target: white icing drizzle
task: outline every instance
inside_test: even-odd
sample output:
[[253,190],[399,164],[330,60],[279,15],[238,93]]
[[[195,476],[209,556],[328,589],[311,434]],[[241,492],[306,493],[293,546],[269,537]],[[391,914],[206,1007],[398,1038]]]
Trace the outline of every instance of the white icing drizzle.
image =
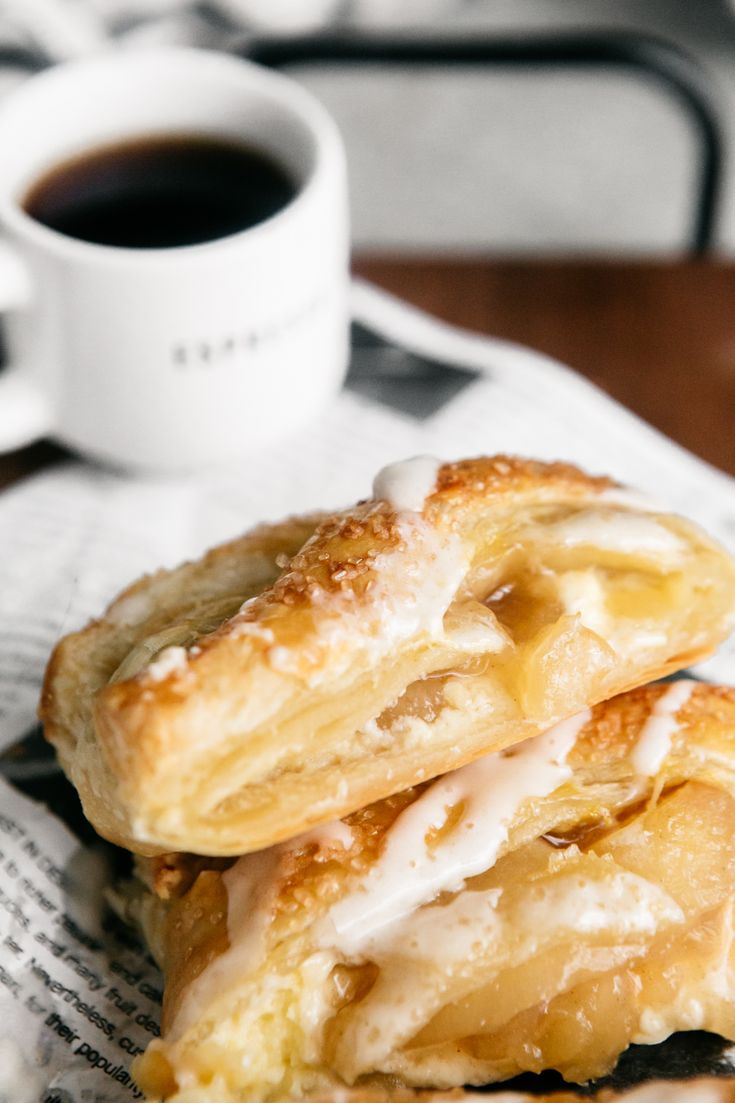
[[155,682],[161,681],[173,674],[182,672],[186,670],[188,659],[187,650],[181,646],[169,646],[160,652],[156,659],[147,666],[144,672],[147,678]]
[[581,935],[592,935],[611,930],[621,939],[635,939],[644,936],[653,937],[662,922],[683,923],[685,918],[682,909],[663,889],[642,877],[629,871],[622,870],[601,881],[580,879],[578,874],[560,875],[539,893],[530,892],[523,903],[523,922],[529,931],[537,930],[549,923],[549,916],[553,914],[555,926],[571,930]]
[[643,513],[629,512],[624,513],[596,510],[585,510],[563,520],[549,524],[546,531],[548,538],[570,548],[589,545],[602,550],[627,554],[637,554],[678,559],[684,548],[679,537],[654,518]]
[[657,774],[670,751],[672,738],[678,727],[677,714],[690,698],[696,683],[691,680],[681,680],[673,683],[657,700],[641,730],[636,744],[630,756],[635,772],[643,776],[653,776]]
[[[348,953],[355,953],[377,931],[392,924],[445,891],[459,891],[467,879],[492,867],[507,836],[510,822],[525,799],[547,795],[566,781],[572,773],[565,760],[590,715],[586,710],[510,751],[491,754],[439,779],[399,816],[387,834],[380,858],[356,890],[333,906],[326,920],[325,940]],[[441,842],[430,848],[426,838],[430,832],[444,827],[449,810],[462,804],[460,819]]]
[[278,872],[282,855],[311,844],[323,849],[339,844],[347,851],[354,843],[354,833],[348,825],[339,820],[316,827],[285,843],[243,856],[221,876],[227,896],[227,924],[229,947],[213,961],[188,988],[169,1035],[169,1040],[174,1042],[201,1018],[211,1003],[237,979],[247,976],[263,961],[265,952],[265,937],[271,918],[275,896],[278,889]]
[[398,550],[391,549],[376,556],[372,563],[370,592],[357,604],[351,594],[331,594],[315,599],[324,615],[316,619],[315,627],[321,647],[330,651],[328,662],[319,648],[314,650],[319,660],[304,659],[304,648],[279,645],[269,648],[267,655],[270,666],[277,671],[303,676],[313,688],[327,680],[333,682],[357,661],[356,652],[361,649],[366,668],[377,664],[402,641],[420,637],[444,639],[444,616],[467,572],[468,552],[456,532],[440,533],[418,514],[407,512],[399,517],[397,527],[404,546]]
[[277,870],[283,848],[273,847],[267,850],[243,856],[221,876],[227,895],[227,924],[229,948],[213,960],[188,988],[168,1036],[169,1042],[175,1042],[202,1017],[218,996],[230,988],[234,980],[247,976],[262,959],[265,951],[264,939],[271,916],[277,884]]
[[683,911],[666,892],[637,874],[612,867],[593,855],[581,856],[570,849],[562,861],[571,868],[518,891],[505,892],[499,888],[463,892],[446,905],[434,905],[410,914],[367,944],[366,951],[381,967],[380,980],[357,1007],[339,1044],[338,1060],[346,1062],[350,1075],[357,1075],[380,1063],[419,1030],[446,1001],[446,988],[442,978],[469,962],[485,962],[483,969],[487,982],[504,969],[527,961],[564,938],[587,943],[602,935],[613,936],[617,961],[622,964],[640,943],[665,926],[684,922]]
[[385,501],[397,511],[408,511],[421,512],[427,496],[435,489],[437,474],[442,462],[431,456],[422,455],[386,466],[376,475],[373,485],[373,498]]
[[[590,875],[595,868],[587,866],[583,874],[578,870],[560,874],[529,890],[506,908],[501,888],[461,893],[445,906],[426,908],[396,924],[377,948],[377,957],[399,955],[405,959],[440,963],[444,967],[467,961],[482,946],[493,948],[493,942],[526,942],[530,953],[536,952],[545,940],[553,940],[555,932],[571,931],[583,935],[593,935],[612,930],[619,939],[636,941],[654,935],[664,923],[679,924],[685,922],[681,907],[663,890],[637,874],[622,870],[599,880]],[[437,945],[437,927],[442,929],[442,944]]]
[[459,537],[453,533],[440,534],[422,518],[409,514],[400,519],[398,530],[410,552],[393,555],[378,556],[374,562],[376,583],[371,593],[371,604],[377,614],[381,635],[381,647],[392,647],[400,640],[424,633],[440,639],[444,634],[444,617],[468,569],[468,553]]

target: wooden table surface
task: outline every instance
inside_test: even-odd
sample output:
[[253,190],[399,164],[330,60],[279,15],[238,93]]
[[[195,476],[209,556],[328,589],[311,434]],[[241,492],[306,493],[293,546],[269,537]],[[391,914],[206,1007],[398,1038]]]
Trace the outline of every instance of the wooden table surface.
[[735,475],[735,265],[710,262],[650,262],[433,260],[375,259],[357,261],[354,271],[395,294],[453,324],[527,344],[575,368],[662,431],[712,463]]
[[[735,265],[712,262],[603,262],[385,257],[356,259],[354,271],[412,303],[456,325],[528,344],[569,364],[666,433],[720,468],[735,473]],[[0,487],[57,460],[64,452],[45,442],[0,458]]]

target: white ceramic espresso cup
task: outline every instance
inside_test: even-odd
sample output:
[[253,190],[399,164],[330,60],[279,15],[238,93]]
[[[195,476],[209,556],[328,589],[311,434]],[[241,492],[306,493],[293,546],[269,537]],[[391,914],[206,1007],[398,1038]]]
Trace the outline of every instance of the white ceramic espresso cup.
[[[47,433],[82,453],[125,467],[174,471],[225,461],[281,436],[316,413],[341,384],[348,358],[348,220],[344,153],[336,127],[322,107],[295,82],[243,60],[206,51],[172,48],[112,53],[59,66],[31,78],[0,106],[0,222],[6,238],[0,245],[0,309],[4,314],[9,367],[0,377],[0,451],[8,451]],[[217,136],[258,148],[280,163],[297,184],[294,198],[273,216],[248,229],[202,244],[146,249],[91,244],[51,230],[28,215],[21,205],[30,185],[53,166],[78,153],[121,140],[158,135]]]

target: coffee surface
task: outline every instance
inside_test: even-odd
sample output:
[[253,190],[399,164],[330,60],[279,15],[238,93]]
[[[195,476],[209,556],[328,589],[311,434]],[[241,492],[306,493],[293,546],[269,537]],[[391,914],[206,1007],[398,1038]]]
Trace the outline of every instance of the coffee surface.
[[170,135],[136,139],[96,148],[54,166],[31,186],[22,205],[27,213],[39,222],[67,236],[96,244],[144,249],[190,245],[218,239],[256,225],[280,211],[296,195],[296,185],[284,168],[262,150],[210,137]]

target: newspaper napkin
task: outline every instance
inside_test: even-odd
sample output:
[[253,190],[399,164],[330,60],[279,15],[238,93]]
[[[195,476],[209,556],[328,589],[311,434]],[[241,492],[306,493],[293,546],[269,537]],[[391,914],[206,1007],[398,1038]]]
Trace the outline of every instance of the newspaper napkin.
[[[295,435],[225,470],[183,479],[135,479],[72,461],[26,481],[0,496],[0,543],[5,581],[0,596],[0,748],[11,746],[32,729],[45,660],[56,639],[98,612],[121,587],[142,572],[181,561],[259,521],[309,509],[335,507],[368,495],[375,471],[398,458],[427,452],[445,458],[501,451],[573,461],[593,472],[608,473],[696,520],[735,551],[735,481],[687,453],[564,366],[526,348],[456,331],[360,282],[353,287],[354,355],[347,387],[321,417]],[[108,916],[100,892],[109,875],[106,851],[80,839],[43,807],[0,780],[0,1103],[116,1103],[140,1097],[129,1073],[130,1060],[157,1031],[161,979],[134,939]],[[735,682],[735,648],[730,644],[703,668],[705,676]],[[51,765],[21,758],[9,772],[27,790]],[[75,822],[74,798],[64,791],[54,806],[68,822]]]

